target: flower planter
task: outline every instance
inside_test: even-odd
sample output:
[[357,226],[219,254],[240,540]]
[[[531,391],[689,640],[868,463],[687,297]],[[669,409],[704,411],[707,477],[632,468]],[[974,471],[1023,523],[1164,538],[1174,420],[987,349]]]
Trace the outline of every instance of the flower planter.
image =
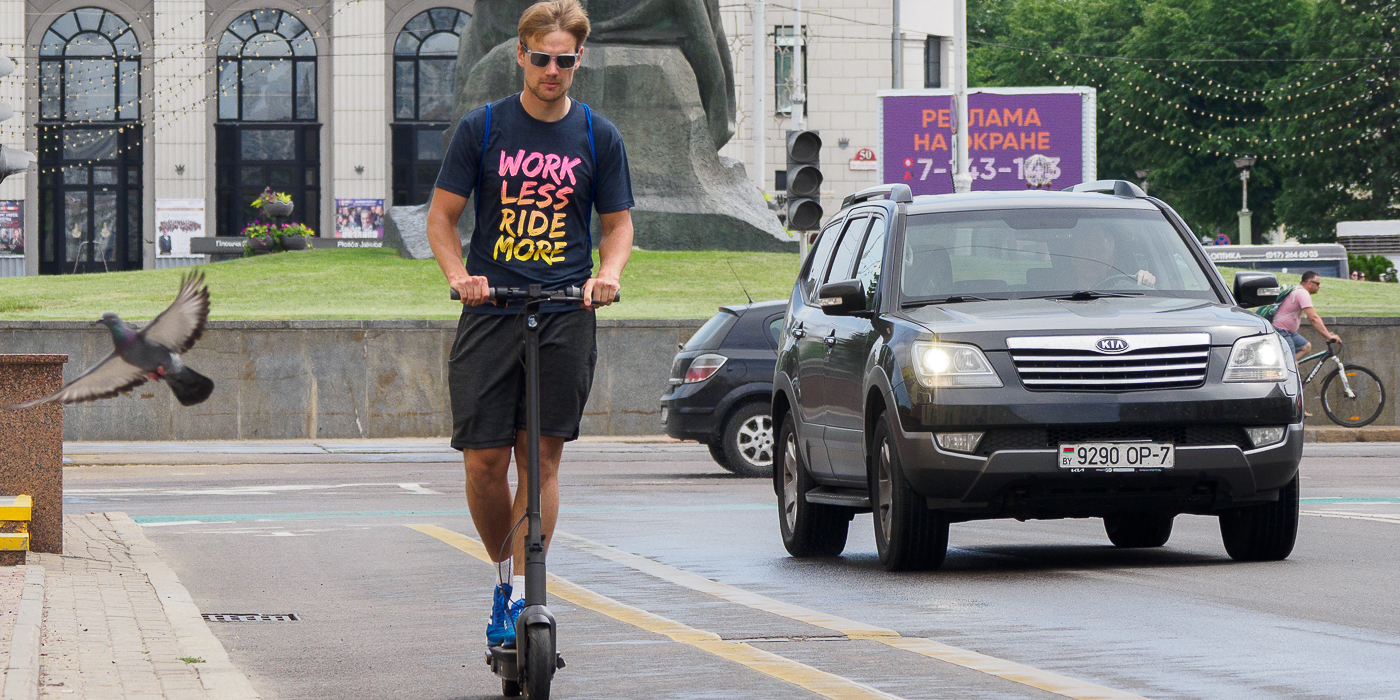
[[309,242],[306,236],[295,235],[280,236],[281,247],[285,250],[289,251],[298,250],[306,250],[309,246]]
[[262,205],[262,211],[266,216],[278,218],[289,216],[292,214],[295,205],[291,202],[282,203],[278,202],[269,202]]
[[270,237],[263,236],[246,238],[245,246],[248,253],[252,255],[256,255],[277,252],[278,248],[276,240]]

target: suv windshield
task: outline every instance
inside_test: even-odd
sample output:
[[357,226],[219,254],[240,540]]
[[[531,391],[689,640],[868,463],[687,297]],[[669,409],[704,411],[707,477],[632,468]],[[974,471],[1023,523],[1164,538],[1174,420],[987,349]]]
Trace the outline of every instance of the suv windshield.
[[903,302],[952,300],[1004,299],[1070,295],[1080,292],[1100,292],[1106,295],[1162,296],[1219,301],[1204,272],[1188,248],[1188,244],[1159,210],[1067,209],[1022,209],[910,215],[907,220],[902,261],[901,288]]

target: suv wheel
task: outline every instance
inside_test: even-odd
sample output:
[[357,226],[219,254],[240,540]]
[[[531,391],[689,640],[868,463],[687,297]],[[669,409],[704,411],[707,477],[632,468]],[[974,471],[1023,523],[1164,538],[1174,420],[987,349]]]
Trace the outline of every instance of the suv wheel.
[[1238,561],[1273,561],[1287,558],[1295,545],[1299,512],[1299,490],[1298,477],[1296,476],[1280,490],[1278,502],[1243,507],[1226,511],[1220,514],[1220,527],[1225,548],[1230,557]]
[[802,461],[797,444],[793,418],[789,415],[784,419],[779,436],[780,451],[775,455],[776,473],[779,477],[778,506],[781,533],[785,549],[794,557],[826,557],[839,555],[845,548],[852,510],[828,505],[807,503],[804,494],[816,486]]
[[1117,548],[1142,548],[1163,546],[1169,539],[1173,528],[1174,514],[1147,513],[1141,514],[1108,516],[1104,518],[1105,529],[1109,539]]
[[928,509],[924,498],[914,491],[907,482],[892,442],[888,414],[884,414],[879,419],[872,443],[869,491],[873,510],[875,536],[880,564],[889,571],[938,569],[946,557],[950,521],[945,515]]
[[[772,426],[771,407],[766,403],[761,402],[743,405],[731,415],[725,424],[719,449],[723,459],[716,459],[724,469],[743,477],[768,477],[772,476],[775,445]],[[710,453],[715,454],[715,448],[712,444]]]

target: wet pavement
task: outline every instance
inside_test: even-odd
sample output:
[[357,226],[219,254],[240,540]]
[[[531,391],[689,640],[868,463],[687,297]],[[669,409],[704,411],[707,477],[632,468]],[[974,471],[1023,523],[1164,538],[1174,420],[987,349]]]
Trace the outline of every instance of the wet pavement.
[[[1238,564],[1226,557],[1214,518],[1181,516],[1166,548],[1116,551],[1097,520],[954,524],[948,561],[940,572],[889,574],[878,567],[869,515],[856,516],[844,556],[826,560],[792,560],[781,547],[770,481],[736,478],[716,467],[702,445],[583,442],[568,446],[561,476],[563,507],[549,569],[564,580],[552,588],[551,608],[560,622],[560,647],[569,665],[554,679],[557,698],[1050,698],[1400,698],[1400,606],[1394,588],[1400,549],[1400,443],[1308,444],[1303,469],[1303,516],[1297,549],[1285,562]],[[264,698],[497,698],[499,685],[480,658],[494,571],[481,561],[463,496],[460,457],[441,443],[426,441],[298,441],[270,443],[69,443],[65,490],[68,513],[123,511],[137,521],[204,613],[297,614],[298,622],[210,622],[215,634]]]

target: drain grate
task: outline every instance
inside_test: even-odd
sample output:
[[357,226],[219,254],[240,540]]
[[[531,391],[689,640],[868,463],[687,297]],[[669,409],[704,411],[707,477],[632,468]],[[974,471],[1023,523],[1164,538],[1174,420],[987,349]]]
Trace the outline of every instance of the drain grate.
[[227,614],[203,613],[202,617],[207,622],[291,622],[300,621],[299,615],[295,614]]

